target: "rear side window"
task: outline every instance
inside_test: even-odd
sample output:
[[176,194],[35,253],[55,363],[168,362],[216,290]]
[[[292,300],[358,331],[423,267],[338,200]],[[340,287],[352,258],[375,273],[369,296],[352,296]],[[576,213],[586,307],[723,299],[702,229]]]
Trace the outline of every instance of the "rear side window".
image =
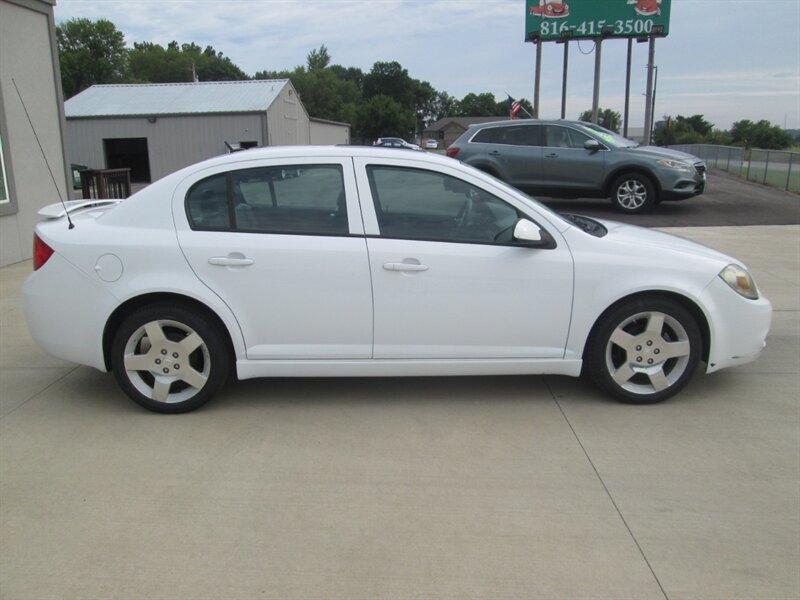
[[190,189],[186,201],[187,212],[193,229],[225,230],[258,233],[288,233],[322,235],[345,235],[349,233],[342,169],[340,165],[298,165],[296,166],[264,167],[238,170],[210,177],[199,182]]
[[226,230],[231,228],[226,174],[218,174],[203,180],[193,186],[187,196],[187,210],[190,220],[193,229],[218,230]]
[[498,128],[496,127],[491,127],[480,130],[471,140],[474,143],[496,143]]
[[489,143],[522,146],[542,146],[542,127],[538,125],[513,125],[515,126],[493,127],[485,128],[477,133],[472,139],[472,143]]

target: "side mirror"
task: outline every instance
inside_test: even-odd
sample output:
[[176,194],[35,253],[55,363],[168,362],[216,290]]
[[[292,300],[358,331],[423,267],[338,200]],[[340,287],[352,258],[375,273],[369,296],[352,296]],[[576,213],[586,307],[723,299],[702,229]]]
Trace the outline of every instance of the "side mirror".
[[589,139],[584,142],[584,148],[593,152],[602,149],[602,145],[597,140],[593,139]]
[[541,229],[529,220],[524,219],[520,219],[516,224],[514,229],[513,236],[515,240],[523,242],[536,243],[542,242],[543,238]]

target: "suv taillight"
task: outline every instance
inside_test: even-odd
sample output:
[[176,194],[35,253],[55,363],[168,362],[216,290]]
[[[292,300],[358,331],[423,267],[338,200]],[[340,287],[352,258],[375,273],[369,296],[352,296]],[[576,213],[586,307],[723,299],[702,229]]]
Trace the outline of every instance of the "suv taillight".
[[38,235],[34,234],[33,247],[33,267],[34,271],[37,270],[47,262],[54,252],[55,251],[39,238]]
[[446,149],[446,154],[448,157],[455,158],[458,153],[459,153],[460,149],[459,147],[451,146]]

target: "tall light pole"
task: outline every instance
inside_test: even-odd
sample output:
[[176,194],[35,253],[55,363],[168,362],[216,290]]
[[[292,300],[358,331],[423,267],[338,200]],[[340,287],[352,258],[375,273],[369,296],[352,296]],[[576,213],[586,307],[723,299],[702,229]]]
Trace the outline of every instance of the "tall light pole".
[[652,143],[653,136],[653,132],[655,128],[655,107],[657,87],[658,77],[658,67],[654,65],[653,68],[655,72],[654,77],[653,93],[652,98],[652,103],[650,109],[651,117],[651,121],[649,135],[646,146]]

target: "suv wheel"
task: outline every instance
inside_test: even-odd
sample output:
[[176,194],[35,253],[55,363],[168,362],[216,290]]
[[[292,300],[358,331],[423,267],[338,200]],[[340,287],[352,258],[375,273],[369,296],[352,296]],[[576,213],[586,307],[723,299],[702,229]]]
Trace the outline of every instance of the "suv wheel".
[[611,190],[611,198],[612,202],[617,209],[622,212],[631,214],[644,212],[650,209],[656,202],[656,195],[655,188],[650,179],[643,175],[636,173],[628,173],[621,176],[613,183]]

